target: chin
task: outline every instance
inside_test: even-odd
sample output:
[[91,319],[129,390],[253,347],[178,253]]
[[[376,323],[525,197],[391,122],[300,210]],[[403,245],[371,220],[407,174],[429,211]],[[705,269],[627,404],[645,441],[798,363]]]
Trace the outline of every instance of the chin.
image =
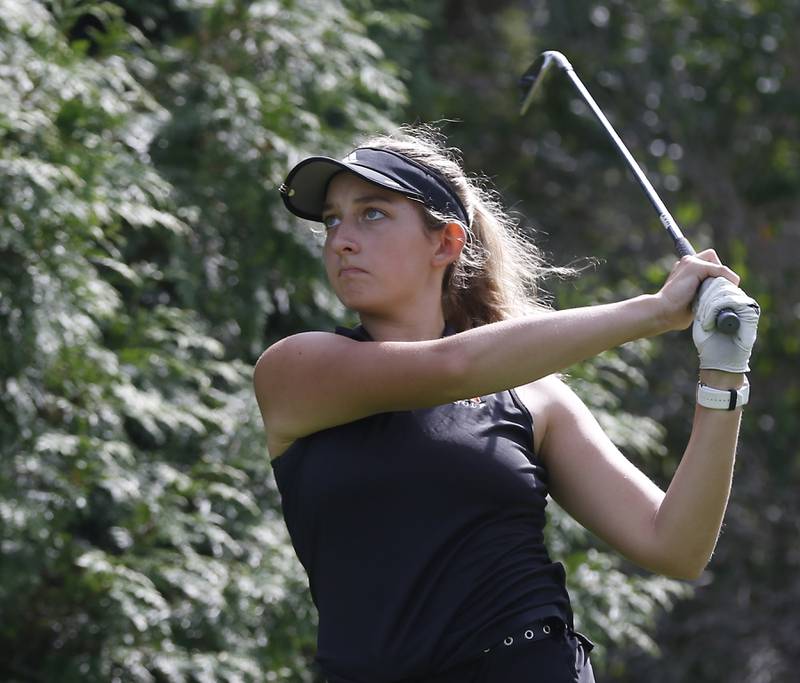
[[337,297],[345,307],[355,312],[362,313],[371,313],[382,308],[381,302],[375,299],[374,293],[364,292],[356,292],[350,291],[348,292],[337,292]]
[[391,317],[391,312],[394,308],[384,299],[378,299],[373,294],[363,293],[358,296],[339,297],[343,305],[350,310],[360,315],[366,315],[380,318],[387,317]]

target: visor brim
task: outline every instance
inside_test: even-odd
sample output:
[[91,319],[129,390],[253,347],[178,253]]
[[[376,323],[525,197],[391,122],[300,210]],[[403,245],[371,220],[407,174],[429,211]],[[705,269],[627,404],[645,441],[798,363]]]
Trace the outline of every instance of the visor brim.
[[415,199],[421,199],[421,194],[416,190],[407,187],[395,180],[373,169],[327,157],[309,157],[297,164],[290,172],[281,188],[281,196],[286,207],[289,211],[302,218],[322,223],[323,209],[329,184],[334,176],[342,172],[350,172],[368,182]]

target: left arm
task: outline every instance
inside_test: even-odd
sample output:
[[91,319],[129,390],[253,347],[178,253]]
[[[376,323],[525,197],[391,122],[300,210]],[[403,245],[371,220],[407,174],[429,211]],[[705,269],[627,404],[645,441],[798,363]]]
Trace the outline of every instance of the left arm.
[[[683,562],[695,577],[699,576],[713,553],[730,493],[735,453],[742,410],[725,411],[706,408],[697,405],[695,411],[692,431],[686,450],[669,486],[655,520],[656,531],[667,546],[680,549]],[[721,389],[734,389],[742,386],[745,375],[713,370],[700,370],[700,380],[709,385]]]
[[[730,491],[741,409],[730,411],[696,407],[690,440],[665,494],[618,451],[581,400],[556,378],[550,377],[522,387],[521,399],[531,402],[531,413],[538,416],[535,447],[549,467],[553,497],[576,519],[642,567],[674,577],[693,579],[701,575],[715,548]],[[759,315],[758,304],[736,287],[738,276],[718,278],[702,283],[693,324],[693,338],[699,354],[701,382],[718,389],[731,389],[741,387],[755,340]],[[666,297],[688,282],[681,276],[693,261],[686,256],[677,263],[660,294]],[[735,310],[741,324],[735,334],[727,335],[715,329],[716,312],[725,308]],[[719,264],[718,256],[710,249],[697,256]]]
[[[537,450],[549,469],[552,496],[569,514],[636,564],[655,572],[683,579],[698,578],[714,550],[729,495],[741,409],[727,412],[697,407],[691,436],[678,469],[665,493],[632,464],[612,443],[583,402],[564,384],[553,376],[520,388],[519,394],[536,416]],[[741,382],[743,375],[722,374],[701,376],[706,383],[724,389],[723,379],[733,388]]]

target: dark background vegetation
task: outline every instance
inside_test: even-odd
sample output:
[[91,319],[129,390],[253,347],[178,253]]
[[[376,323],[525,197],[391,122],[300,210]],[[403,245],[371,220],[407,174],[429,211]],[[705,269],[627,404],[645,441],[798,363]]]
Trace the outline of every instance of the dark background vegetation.
[[[599,264],[574,281],[548,283],[557,307],[586,305],[657,289],[675,258],[650,206],[565,78],[555,76],[525,120],[517,117],[516,80],[540,50],[557,49],[566,53],[698,249],[713,245],[763,307],[751,377],[752,401],[745,411],[733,494],[717,552],[702,579],[691,585],[648,575],[630,566],[554,509],[549,534],[553,554],[566,564],[581,628],[599,643],[594,659],[601,681],[762,683],[789,681],[800,647],[799,499],[800,201],[800,57],[798,0],[687,1],[400,0],[118,0],[0,0],[0,679],[12,681],[313,681],[315,613],[284,528],[250,384],[251,367],[264,347],[286,334],[351,321],[325,285],[318,259],[318,237],[282,209],[276,189],[289,166],[308,153],[344,154],[358,135],[389,129],[401,122],[439,122],[471,173],[486,175],[557,264],[597,256]],[[571,381],[624,451],[662,485],[667,484],[690,431],[696,363],[687,332],[628,346],[571,370]]]

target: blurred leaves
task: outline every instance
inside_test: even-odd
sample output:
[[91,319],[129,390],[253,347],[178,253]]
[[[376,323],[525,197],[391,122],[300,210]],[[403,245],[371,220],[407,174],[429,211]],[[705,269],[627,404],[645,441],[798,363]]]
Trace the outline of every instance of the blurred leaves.
[[[573,0],[471,4],[475,12],[458,11],[462,3],[447,2],[444,15],[433,24],[427,46],[430,57],[410,85],[415,117],[460,120],[448,128],[450,142],[465,149],[467,164],[488,173],[536,231],[535,238],[562,263],[589,255],[604,259],[595,271],[583,275],[578,283],[553,284],[559,308],[656,291],[675,259],[669,241],[650,206],[601,129],[563,74],[553,74],[525,118],[517,117],[516,79],[543,49],[564,51],[697,250],[711,247],[742,276],[742,286],[762,303],[763,314],[752,364],[753,399],[745,411],[732,498],[715,556],[691,599],[660,620],[656,638],[667,657],[655,659],[611,636],[603,672],[618,681],[727,681],[749,683],[790,679],[800,624],[795,615],[777,606],[800,596],[796,557],[783,543],[797,537],[800,514],[796,493],[800,479],[798,354],[800,283],[796,255],[800,246],[797,163],[800,55],[796,39],[800,6],[797,0],[712,3],[677,0],[652,4]],[[624,390],[616,377],[608,387],[614,400],[588,381],[603,380],[605,361],[569,372],[595,412],[629,456],[662,486],[667,484],[689,437],[696,377],[695,353],[687,333],[655,339],[641,364],[621,350],[621,360],[641,369],[646,384],[631,376]],[[644,445],[656,438],[662,445],[646,454],[625,440],[640,430],[624,427],[646,417]],[[480,94],[481,106],[463,106]],[[459,40],[440,41],[445,30]]]
[[[560,308],[656,291],[674,259],[657,220],[581,101],[564,80],[555,76],[524,121],[517,118],[516,78],[542,49],[564,50],[698,250],[713,244],[762,304],[762,323],[753,366],[754,399],[745,413],[740,460],[725,529],[710,569],[696,587],[637,572],[554,506],[548,535],[552,554],[566,564],[580,627],[599,643],[596,665],[615,680],[760,682],[787,678],[798,635],[797,617],[783,608],[800,598],[798,575],[798,374],[798,118],[797,2],[702,3],[674,0],[645,6],[619,2],[498,2],[310,0],[0,1],[0,612],[0,675],[4,680],[313,681],[315,618],[303,573],[286,534],[250,387],[250,367],[267,343],[301,329],[330,328],[346,315],[323,281],[317,238],[284,212],[276,190],[288,167],[306,153],[343,154],[359,135],[384,130],[400,120],[450,120],[445,129],[470,168],[487,172],[539,242],[562,263],[591,254],[605,260],[574,284],[553,286]],[[631,344],[570,370],[569,380],[619,447],[664,486],[689,435],[695,375],[693,349],[685,334]]]
[[0,629],[0,670],[4,679],[174,681],[312,680],[307,660],[314,651],[314,617],[304,577],[283,525],[251,388],[251,364],[265,342],[263,311],[274,300],[275,318],[288,315],[287,304],[300,307],[295,319],[330,321],[311,240],[290,230],[286,220],[272,221],[281,173],[304,148],[389,124],[385,112],[403,102],[404,87],[385,67],[382,52],[347,8],[337,3],[179,3],[163,11],[192,14],[203,28],[198,37],[156,47],[110,2],[18,3],[2,0],[0,4],[0,330],[1,334],[0,519],[3,527],[0,603],[5,618]]

